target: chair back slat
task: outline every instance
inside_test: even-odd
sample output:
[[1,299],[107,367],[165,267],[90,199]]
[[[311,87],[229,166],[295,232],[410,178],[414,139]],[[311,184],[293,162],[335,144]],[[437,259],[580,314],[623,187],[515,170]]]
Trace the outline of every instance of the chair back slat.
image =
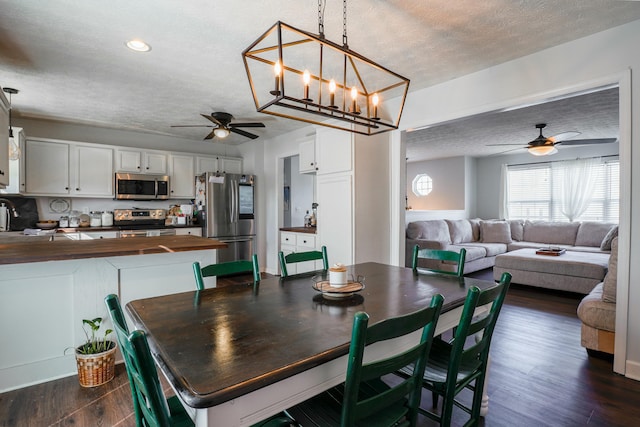
[[[406,416],[409,425],[415,425],[421,393],[422,379],[437,320],[442,306],[443,298],[440,294],[433,296],[431,306],[408,315],[386,320],[368,327],[369,316],[363,312],[356,313],[354,320],[342,409],[341,426],[354,426],[358,420],[378,414],[385,414],[385,409],[406,398]],[[409,349],[386,359],[370,363],[363,363],[365,350],[368,345],[406,335],[422,329],[421,337],[419,343]],[[376,393],[372,391],[365,393],[366,398],[362,399],[358,396],[363,394],[361,388],[366,381],[378,379],[382,376],[396,371],[413,363],[413,375],[392,387],[387,387]],[[371,388],[370,382],[366,385]]]
[[311,261],[322,260],[323,262],[323,270],[325,271],[329,269],[328,259],[326,246],[322,246],[321,250],[319,251],[294,252],[286,255],[281,250],[278,255],[281,271],[281,277],[287,277],[289,276],[287,268],[287,264]]
[[243,273],[252,273],[254,284],[259,283],[260,281],[260,271],[258,261],[257,254],[253,254],[251,261],[247,260],[240,260],[208,265],[202,268],[199,262],[193,262],[193,268],[197,291],[205,289],[204,281],[204,277],[221,277]]
[[[455,275],[459,277],[462,277],[464,273],[464,267],[466,255],[466,248],[461,248],[459,252],[445,250],[427,249],[420,249],[418,245],[415,245],[413,250],[412,261],[412,267],[414,271],[424,268],[432,272],[443,274]],[[456,263],[456,270],[452,271],[439,268],[444,263]],[[428,260],[432,261],[432,267],[424,267],[420,266],[420,260]]]

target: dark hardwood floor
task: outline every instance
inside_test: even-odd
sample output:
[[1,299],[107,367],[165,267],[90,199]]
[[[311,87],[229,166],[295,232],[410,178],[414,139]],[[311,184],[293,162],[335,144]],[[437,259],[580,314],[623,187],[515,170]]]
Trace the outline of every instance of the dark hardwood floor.
[[[492,344],[489,389],[489,413],[480,425],[487,426],[636,426],[640,419],[640,383],[613,373],[611,361],[588,357],[580,343],[580,323],[575,314],[580,295],[540,290],[524,286],[512,285],[498,322]],[[130,391],[124,366],[118,364],[115,379],[106,385],[93,389],[81,389],[75,376],[0,394],[0,426],[134,426]],[[465,414],[456,409],[454,425],[463,425]],[[424,407],[430,405],[431,396],[426,391],[423,396]],[[418,426],[430,426],[435,424],[421,417]],[[481,272],[473,276],[490,279],[488,272]],[[166,393],[172,392],[161,375]]]

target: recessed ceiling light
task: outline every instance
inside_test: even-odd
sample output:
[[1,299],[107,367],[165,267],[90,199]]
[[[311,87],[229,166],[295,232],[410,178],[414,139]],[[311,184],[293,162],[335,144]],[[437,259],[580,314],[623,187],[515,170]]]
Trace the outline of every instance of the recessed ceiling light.
[[144,42],[144,41],[138,39],[134,39],[126,42],[126,46],[130,49],[139,52],[147,52],[151,50],[151,46]]

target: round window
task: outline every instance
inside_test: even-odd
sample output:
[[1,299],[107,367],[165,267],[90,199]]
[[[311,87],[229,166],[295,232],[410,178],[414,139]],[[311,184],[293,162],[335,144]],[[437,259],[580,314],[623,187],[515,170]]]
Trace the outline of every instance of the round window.
[[432,191],[433,185],[432,178],[426,174],[417,174],[412,183],[412,189],[414,194],[419,197],[428,195]]

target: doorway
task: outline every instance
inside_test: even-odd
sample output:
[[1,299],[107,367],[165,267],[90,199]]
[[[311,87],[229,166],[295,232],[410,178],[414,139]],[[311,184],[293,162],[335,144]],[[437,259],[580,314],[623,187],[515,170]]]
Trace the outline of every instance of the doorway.
[[315,175],[311,174],[304,174],[299,172],[299,155],[295,155],[284,158],[283,167],[283,186],[281,190],[282,198],[282,209],[283,227],[304,227],[304,216],[311,211],[312,204],[315,200]]

